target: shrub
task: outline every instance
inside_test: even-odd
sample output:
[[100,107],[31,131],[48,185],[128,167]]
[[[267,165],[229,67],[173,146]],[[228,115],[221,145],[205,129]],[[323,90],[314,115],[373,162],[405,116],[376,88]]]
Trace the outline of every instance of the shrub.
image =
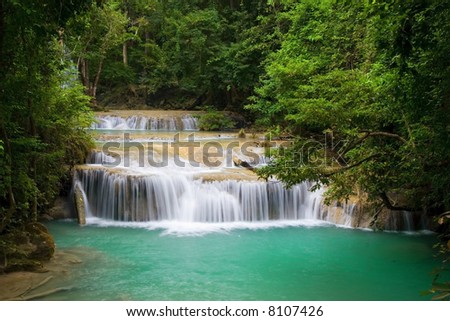
[[218,111],[213,110],[206,113],[200,116],[198,124],[199,129],[203,131],[213,131],[229,129],[234,128],[235,122],[228,116],[223,113]]

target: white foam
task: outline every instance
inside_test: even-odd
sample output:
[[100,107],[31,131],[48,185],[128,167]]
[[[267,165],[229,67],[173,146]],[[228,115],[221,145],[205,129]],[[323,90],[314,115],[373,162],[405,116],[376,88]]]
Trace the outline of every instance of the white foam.
[[201,236],[213,233],[228,233],[235,230],[264,230],[277,228],[300,227],[305,227],[309,228],[318,227],[324,227],[337,226],[328,222],[307,219],[303,220],[266,221],[264,222],[238,222],[218,223],[186,222],[174,220],[170,221],[169,220],[152,222],[124,222],[102,219],[94,217],[88,217],[85,225],[91,225],[101,227],[111,227],[134,228],[153,230],[162,230],[161,236],[173,235],[174,236]]

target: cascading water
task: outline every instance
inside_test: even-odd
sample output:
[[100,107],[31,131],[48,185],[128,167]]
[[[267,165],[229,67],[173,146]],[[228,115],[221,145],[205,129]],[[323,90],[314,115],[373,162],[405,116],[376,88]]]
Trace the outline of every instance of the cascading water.
[[95,164],[99,165],[108,164],[114,163],[116,160],[114,157],[107,155],[104,153],[100,151],[92,151],[88,157],[87,160],[87,164]]
[[[396,211],[396,212],[389,216],[389,218],[386,222],[385,227],[386,230],[396,230],[413,231],[415,230],[415,226],[414,213],[407,211]],[[422,224],[424,222],[418,222]],[[426,226],[426,224],[423,225]]]
[[227,222],[263,222],[271,220],[318,220],[351,226],[353,209],[344,209],[340,216],[344,219],[340,221],[333,221],[332,207],[324,208],[322,204],[322,191],[309,192],[310,184],[306,183],[297,185],[290,189],[285,189],[281,183],[275,181],[271,182],[251,181],[236,181],[232,180],[203,182],[184,175],[165,173],[144,176],[136,175],[123,175],[122,173],[110,172],[100,168],[93,169],[77,169],[78,180],[84,191],[92,214],[97,217],[110,220],[134,222],[143,222],[172,220],[186,222],[220,223]]
[[164,130],[168,131],[185,130],[197,130],[197,118],[190,115],[185,115],[180,118],[174,117],[157,117],[131,116],[126,118],[118,116],[108,115],[96,116],[96,121],[91,125],[91,129],[131,130]]
[[181,119],[183,126],[183,130],[197,130],[198,128],[197,122],[197,118],[193,117],[189,115],[184,115]]
[[[97,218],[122,222],[182,222],[186,223],[283,222],[314,221],[327,222],[342,226],[368,228],[372,222],[356,211],[357,205],[350,203],[336,203],[326,206],[323,201],[323,189],[311,191],[311,183],[298,184],[287,190],[279,181],[261,182],[248,168],[263,166],[270,162],[270,158],[265,157],[265,149],[254,142],[232,141],[221,140],[221,135],[202,136],[199,142],[191,141],[189,137],[178,136],[169,144],[160,143],[140,145],[139,140],[146,141],[145,133],[139,133],[138,140],[131,139],[121,143],[122,149],[106,149],[107,153],[100,151],[93,151],[87,159],[87,165],[77,168],[74,182],[83,193],[90,215]],[[92,125],[92,129],[110,129],[126,131],[132,129],[173,131],[183,130],[189,131],[197,129],[197,119],[189,114],[173,117],[154,117],[149,112],[148,116],[135,116],[123,117],[108,115],[97,116],[97,122]],[[390,216],[383,222],[387,230],[413,230],[417,226],[423,226],[415,221],[416,217],[408,211]],[[224,157],[211,152],[210,147],[226,150],[226,162]],[[209,163],[213,164],[217,161],[222,164],[220,168],[207,166],[204,160],[212,157]],[[102,134],[102,144],[108,134]],[[116,137],[112,136],[112,142],[117,143]],[[195,166],[194,160],[198,161],[199,166]],[[190,150],[198,144],[197,150]],[[170,141],[171,137],[161,136]],[[133,146],[126,145],[133,141]],[[155,140],[154,133],[150,139]]]

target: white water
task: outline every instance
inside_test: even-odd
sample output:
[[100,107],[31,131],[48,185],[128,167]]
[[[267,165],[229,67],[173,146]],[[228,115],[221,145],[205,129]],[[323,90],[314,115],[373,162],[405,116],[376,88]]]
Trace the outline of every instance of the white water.
[[[355,218],[356,204],[323,204],[323,188],[312,192],[309,183],[298,184],[286,190],[280,182],[222,180],[205,182],[194,178],[221,172],[228,167],[233,167],[233,172],[247,170],[234,165],[232,160],[223,163],[222,168],[211,168],[202,163],[198,166],[194,166],[178,155],[178,163],[172,154],[163,156],[151,146],[144,146],[145,153],[138,152],[134,149],[127,153],[116,150],[112,153],[114,157],[99,151],[93,151],[86,162],[90,165],[77,169],[74,182],[83,190],[86,208],[89,212],[88,223],[103,225],[121,225],[143,226],[150,229],[161,228],[170,231],[207,231],[215,230],[226,231],[235,227],[254,228],[262,228],[271,226],[333,224],[344,227],[361,226],[359,220]],[[197,130],[197,119],[189,115],[178,117],[155,118],[140,116],[131,116],[126,118],[111,116],[97,116],[97,122],[92,125],[92,129],[135,130]],[[264,156],[264,148],[254,147],[244,153],[238,149],[231,150],[232,157],[253,167],[264,166],[271,160]],[[384,227],[388,230],[415,230],[414,214],[407,212],[389,216]],[[151,137],[146,140],[157,141],[160,138]],[[215,140],[224,139],[221,134]],[[185,165],[181,168],[179,162]]]
[[[389,217],[389,218],[386,223],[385,228],[388,230],[393,230],[414,231],[415,229],[414,215],[412,212],[406,211],[397,211],[393,212]],[[423,222],[418,222],[422,225]],[[425,224],[423,224],[423,226],[428,226]]]
[[184,130],[197,130],[197,118],[187,115],[180,118],[172,117],[166,117],[160,118],[140,116],[131,116],[126,118],[110,115],[104,116],[96,116],[96,122],[92,124],[91,129],[131,130],[165,130],[169,131]]
[[[199,223],[222,223],[288,221],[313,220],[351,226],[353,208],[326,207],[322,206],[322,190],[311,192],[309,183],[299,184],[288,190],[283,187],[280,182],[238,181],[231,180],[206,182],[193,179],[189,176],[177,173],[163,172],[153,175],[125,175],[121,173],[110,172],[100,168],[77,170],[77,176],[80,184],[85,192],[90,211],[94,217],[110,220],[126,222],[161,222],[165,221]],[[333,215],[333,211],[340,211],[340,216]]]
[[96,165],[110,164],[116,162],[116,160],[114,157],[107,155],[103,152],[99,151],[91,151],[91,152],[87,159],[87,164],[98,164]]
[[197,118],[193,117],[189,115],[184,115],[181,119],[183,126],[183,130],[196,130],[198,129],[197,122]]

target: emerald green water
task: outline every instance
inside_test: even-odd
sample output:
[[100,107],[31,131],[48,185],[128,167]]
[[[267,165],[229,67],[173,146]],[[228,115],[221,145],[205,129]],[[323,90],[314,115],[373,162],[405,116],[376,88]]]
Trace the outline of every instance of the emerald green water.
[[432,248],[435,238],[431,235],[410,235],[395,233],[381,233],[332,227],[276,227],[260,229],[243,228],[194,236],[166,235],[162,229],[150,230],[145,228],[88,226],[80,227],[75,222],[52,222],[47,225],[55,238],[58,249],[79,249],[85,252],[84,263],[76,266],[70,277],[72,290],[45,297],[46,300],[251,300],[425,300],[419,292],[429,288],[431,281],[430,271],[438,264],[434,261]]

